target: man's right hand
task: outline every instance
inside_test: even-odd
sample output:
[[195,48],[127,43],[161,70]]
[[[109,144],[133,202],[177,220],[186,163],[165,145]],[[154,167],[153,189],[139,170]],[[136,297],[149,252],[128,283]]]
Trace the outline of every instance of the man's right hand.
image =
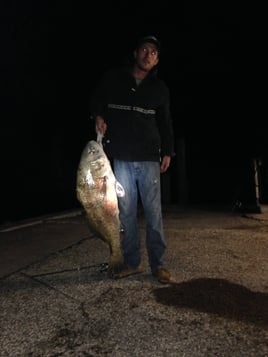
[[96,116],[95,121],[95,127],[96,133],[100,133],[104,136],[107,129],[107,125],[102,116]]

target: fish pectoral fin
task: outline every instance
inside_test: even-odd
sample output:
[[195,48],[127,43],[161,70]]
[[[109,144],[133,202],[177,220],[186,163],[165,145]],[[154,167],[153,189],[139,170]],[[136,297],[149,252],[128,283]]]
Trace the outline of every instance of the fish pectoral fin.
[[100,193],[101,193],[100,197],[103,199],[106,195],[107,189],[107,178],[105,175],[103,178],[103,182],[102,187]]
[[122,185],[117,181],[116,182],[116,193],[118,197],[124,197],[125,195],[125,191]]

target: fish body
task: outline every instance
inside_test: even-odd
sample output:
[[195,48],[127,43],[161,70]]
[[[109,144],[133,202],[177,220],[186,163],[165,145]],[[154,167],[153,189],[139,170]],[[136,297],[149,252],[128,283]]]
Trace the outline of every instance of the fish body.
[[85,211],[86,216],[90,229],[109,246],[110,256],[108,267],[108,272],[111,276],[118,270],[123,261],[123,255],[121,245],[122,236],[119,216],[118,199],[118,195],[124,195],[124,189],[116,179],[112,170],[111,164],[102,147],[97,141],[91,140],[86,145],[82,153],[78,167],[76,185],[76,194],[78,199]]

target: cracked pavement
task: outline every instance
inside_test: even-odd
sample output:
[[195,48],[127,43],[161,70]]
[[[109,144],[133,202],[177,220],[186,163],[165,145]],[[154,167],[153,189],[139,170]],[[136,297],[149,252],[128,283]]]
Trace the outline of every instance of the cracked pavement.
[[268,213],[243,215],[230,211],[196,208],[184,209],[170,206],[163,209],[164,224],[167,243],[166,263],[175,281],[169,285],[161,285],[151,275],[148,267],[144,240],[145,232],[143,219],[140,215],[144,273],[119,280],[109,279],[105,270],[109,255],[108,246],[89,231],[83,213],[79,210],[53,217],[46,217],[10,226],[0,227],[0,275],[1,279],[0,296],[0,356],[77,356],[150,356],[221,357],[237,356],[268,357]]

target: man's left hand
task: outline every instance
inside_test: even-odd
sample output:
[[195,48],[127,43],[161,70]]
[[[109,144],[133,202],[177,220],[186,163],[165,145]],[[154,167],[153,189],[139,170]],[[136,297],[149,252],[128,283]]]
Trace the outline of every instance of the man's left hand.
[[162,173],[166,172],[170,165],[171,157],[169,156],[163,156],[162,160],[161,161],[160,168],[160,172]]

